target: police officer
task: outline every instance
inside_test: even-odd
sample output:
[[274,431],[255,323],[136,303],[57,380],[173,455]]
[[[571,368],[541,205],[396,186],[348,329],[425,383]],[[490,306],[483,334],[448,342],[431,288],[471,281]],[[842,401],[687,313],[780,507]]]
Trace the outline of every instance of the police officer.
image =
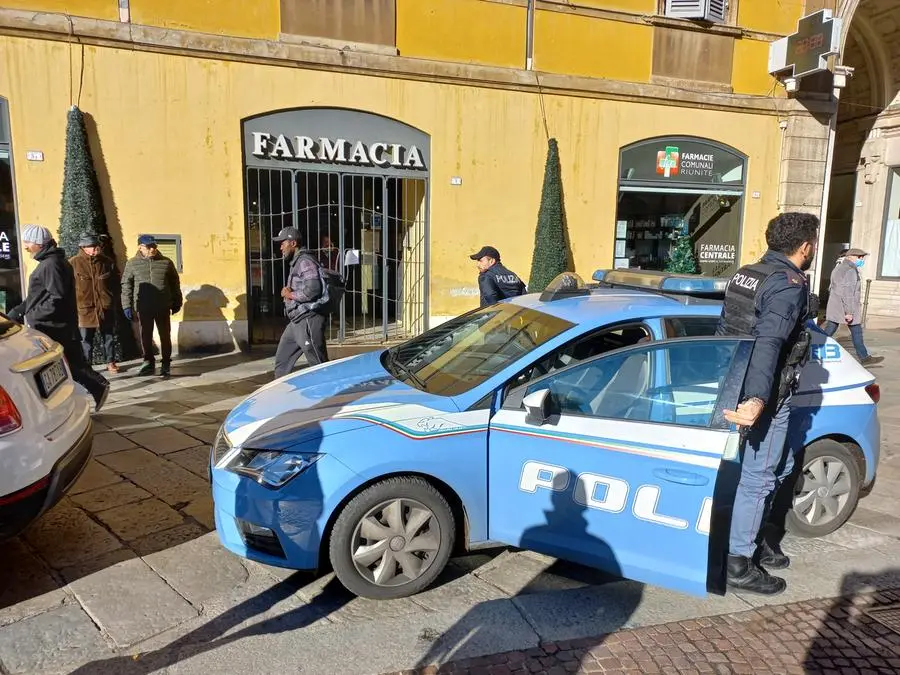
[[740,403],[735,411],[726,411],[725,418],[739,427],[746,440],[743,449],[741,475],[733,506],[727,566],[727,583],[731,588],[767,595],[780,594],[787,585],[783,579],[769,574],[766,569],[785,569],[790,562],[777,545],[764,539],[757,545],[761,526],[777,489],[793,468],[793,457],[786,444],[791,397],[810,350],[810,335],[805,326],[810,310],[810,296],[804,272],[810,268],[815,254],[819,224],[815,216],[797,212],[781,214],[769,222],[766,232],[768,250],[758,263],[741,267],[728,283],[717,334],[756,337]]
[[301,234],[297,228],[287,227],[282,229],[274,239],[280,246],[281,252],[289,267],[288,278],[281,292],[286,315],[290,322],[281,337],[276,351],[274,375],[276,379],[290,373],[302,353],[310,366],[328,361],[325,333],[326,316],[317,310],[325,290],[319,262],[301,243]]
[[478,281],[479,285],[481,308],[505,299],[521,295],[526,292],[526,286],[517,275],[502,265],[500,261],[500,254],[497,249],[491,246],[484,246],[481,250],[469,257],[476,262],[479,273]]

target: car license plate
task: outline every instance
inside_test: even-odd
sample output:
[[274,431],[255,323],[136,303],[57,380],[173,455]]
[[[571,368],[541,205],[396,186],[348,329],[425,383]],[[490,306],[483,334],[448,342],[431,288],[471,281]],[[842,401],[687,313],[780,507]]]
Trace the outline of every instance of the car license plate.
[[62,384],[67,380],[67,373],[64,365],[62,361],[58,361],[45,367],[39,371],[37,379],[40,392],[43,398],[48,398]]

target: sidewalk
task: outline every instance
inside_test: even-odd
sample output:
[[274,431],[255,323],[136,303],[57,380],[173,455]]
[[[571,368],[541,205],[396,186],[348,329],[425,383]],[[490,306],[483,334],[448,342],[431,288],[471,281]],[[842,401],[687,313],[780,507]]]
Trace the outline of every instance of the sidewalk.
[[824,599],[763,608],[732,614],[664,624],[571,641],[545,643],[535,649],[509,652],[414,670],[399,671],[390,675],[504,675],[508,673],[557,674],[580,673],[652,674],[659,673],[698,674],[702,673],[800,675],[805,673],[879,675],[894,675],[900,671],[900,589],[830,600]]

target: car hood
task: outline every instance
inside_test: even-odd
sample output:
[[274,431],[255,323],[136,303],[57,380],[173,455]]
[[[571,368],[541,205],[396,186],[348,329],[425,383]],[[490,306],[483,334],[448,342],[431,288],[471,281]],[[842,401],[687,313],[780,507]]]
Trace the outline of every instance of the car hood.
[[335,433],[352,430],[372,423],[371,417],[377,418],[379,412],[394,411],[391,417],[396,417],[396,408],[409,408],[409,416],[413,417],[425,411],[458,412],[451,399],[426,393],[400,382],[384,369],[381,363],[382,350],[318,365],[284,377],[262,387],[234,408],[225,420],[224,429],[233,445],[264,447],[274,449],[284,448]]

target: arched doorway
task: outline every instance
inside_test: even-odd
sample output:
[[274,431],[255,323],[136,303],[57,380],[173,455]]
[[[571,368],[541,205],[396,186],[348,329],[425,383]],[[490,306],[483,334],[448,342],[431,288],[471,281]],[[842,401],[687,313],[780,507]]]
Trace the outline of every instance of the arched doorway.
[[430,136],[397,120],[362,111],[333,108],[299,108],[268,113],[243,120],[250,342],[257,344],[277,341],[286,322],[280,295],[287,269],[273,238],[282,227],[298,227],[305,245],[326,267],[341,272],[348,287],[339,314],[331,317],[326,338],[341,342],[382,342],[421,333],[427,326],[428,182],[430,163]]
[[740,249],[747,167],[747,157],[734,149],[709,139],[683,136],[669,136],[641,140],[620,149],[619,182],[614,257],[614,267],[664,271],[678,240],[687,235],[690,239],[698,273],[708,276],[728,276],[736,270]]
[[833,262],[843,246],[851,245],[870,252],[864,275],[870,282],[866,322],[870,325],[900,325],[900,301],[892,299],[900,285],[900,42],[896,37],[900,32],[900,0],[847,0],[839,8],[846,24],[841,64],[855,69],[840,97],[823,254],[823,290],[827,289]]

